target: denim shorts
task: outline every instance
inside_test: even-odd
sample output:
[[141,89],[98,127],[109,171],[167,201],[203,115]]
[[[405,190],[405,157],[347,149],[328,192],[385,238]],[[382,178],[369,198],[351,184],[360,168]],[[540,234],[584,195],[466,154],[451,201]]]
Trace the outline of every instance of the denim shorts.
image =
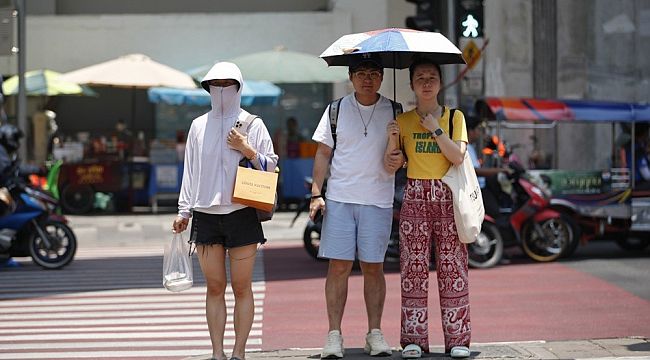
[[262,243],[266,242],[260,222],[258,220],[256,210],[253,208],[247,207],[228,214],[212,214],[202,213],[198,211],[193,211],[190,242],[200,245],[211,245],[218,244],[224,246],[224,248],[233,248],[258,243]]
[[356,256],[361,261],[368,263],[382,263],[388,246],[392,223],[392,208],[382,208],[375,206],[336,202],[331,200],[326,200],[326,211],[324,216],[318,257],[323,258],[354,261]]

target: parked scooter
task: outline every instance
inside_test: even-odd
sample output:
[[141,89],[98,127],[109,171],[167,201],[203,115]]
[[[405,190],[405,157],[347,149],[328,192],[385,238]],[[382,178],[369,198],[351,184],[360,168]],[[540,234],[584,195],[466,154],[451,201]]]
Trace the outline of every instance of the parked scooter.
[[475,268],[489,268],[498,264],[502,260],[504,246],[502,237],[501,237],[499,228],[494,224],[493,219],[486,216],[486,217],[482,224],[480,232],[475,242],[468,244],[468,262],[470,267]]
[[509,167],[514,171],[509,175],[501,174],[501,178],[497,177],[488,178],[488,188],[498,194],[500,214],[486,214],[481,233],[477,242],[469,247],[475,249],[471,253],[477,256],[482,255],[486,262],[493,265],[499,262],[503,252],[503,247],[520,244],[525,253],[531,258],[537,261],[544,262],[554,261],[564,255],[574,246],[577,241],[579,229],[572,218],[550,207],[550,192],[544,186],[543,181],[538,181],[526,175],[525,169],[515,162],[510,162]]
[[[401,201],[403,193],[403,184],[399,192],[400,186],[397,186],[393,211],[393,216],[391,232],[385,257],[385,261],[390,262],[399,262],[399,213],[401,206]],[[318,255],[323,219],[320,210],[316,215],[314,220],[309,219],[303,234],[303,241],[305,249],[309,255],[318,260]],[[302,200],[290,225],[293,226],[295,222],[303,212],[309,213],[309,207],[311,199],[309,192]],[[312,181],[312,177],[305,177],[304,182],[307,189],[311,190]],[[323,193],[326,193],[326,182],[323,186]]]
[[31,256],[35,263],[46,269],[56,269],[64,267],[73,260],[77,247],[77,240],[75,235],[68,225],[65,217],[57,214],[59,203],[50,193],[27,184],[23,179],[18,176],[17,165],[11,170],[14,174],[6,185],[12,197],[16,203],[16,207],[13,213],[0,218],[0,254],[6,254],[13,257]]

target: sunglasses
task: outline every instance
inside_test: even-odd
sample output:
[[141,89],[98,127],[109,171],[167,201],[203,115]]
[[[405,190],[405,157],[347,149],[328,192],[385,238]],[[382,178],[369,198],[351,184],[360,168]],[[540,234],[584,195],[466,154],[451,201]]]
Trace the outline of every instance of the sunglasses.
[[214,80],[209,80],[208,83],[210,86],[223,87],[227,87],[240,84],[235,80],[233,79],[212,79]]

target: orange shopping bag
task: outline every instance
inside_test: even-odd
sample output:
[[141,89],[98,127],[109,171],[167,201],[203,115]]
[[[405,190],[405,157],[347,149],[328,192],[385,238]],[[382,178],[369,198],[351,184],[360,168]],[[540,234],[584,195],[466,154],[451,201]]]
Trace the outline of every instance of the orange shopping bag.
[[232,201],[244,205],[268,212],[272,212],[275,205],[278,174],[273,172],[262,171],[250,168],[239,166],[237,171]]

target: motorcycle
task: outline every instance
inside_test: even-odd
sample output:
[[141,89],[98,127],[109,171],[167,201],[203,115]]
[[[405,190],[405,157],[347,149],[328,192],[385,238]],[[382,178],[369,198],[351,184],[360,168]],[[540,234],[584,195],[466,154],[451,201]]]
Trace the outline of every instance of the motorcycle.
[[[503,243],[500,237],[498,229],[491,225],[484,223],[481,234],[475,243],[469,245],[468,249],[469,257],[469,266],[476,268],[487,268],[495,265],[501,260],[503,249]],[[396,173],[395,184],[395,190],[391,233],[385,257],[385,261],[390,262],[398,262],[400,258],[400,248],[399,221],[400,213],[406,180],[406,169],[401,169]],[[305,249],[309,255],[318,260],[318,254],[323,218],[319,211],[314,220],[310,219],[305,227],[303,235],[303,241]],[[309,211],[310,197],[308,193],[301,202],[291,223],[291,227],[301,214]],[[435,252],[431,250],[430,270],[435,268]],[[305,185],[307,189],[311,189],[312,179],[309,177],[305,177]],[[491,250],[494,246],[495,250]]]
[[[574,228],[574,241],[562,256],[569,256],[580,243],[585,244],[594,239],[613,240],[624,250],[641,251],[650,246],[650,184],[637,176],[642,174],[644,150],[643,142],[647,141],[647,128],[650,121],[647,103],[577,100],[486,97],[476,101],[475,108],[480,118],[491,123],[499,136],[502,127],[510,131],[533,130],[548,139],[554,138],[554,149],[538,147],[538,142],[533,143],[535,151],[530,158],[539,159],[541,153],[556,155],[544,157],[545,166],[529,172],[549,179],[548,185],[553,194],[550,206],[552,210],[563,214],[563,218],[569,218],[580,227]],[[567,148],[567,140],[576,133],[570,129],[578,124],[592,130],[596,136],[599,156],[593,157],[579,145],[575,148]],[[599,167],[580,169],[580,162],[591,163]],[[561,157],[567,150],[572,152],[571,156]],[[608,128],[610,133],[608,143],[605,137]],[[586,154],[588,158],[581,159],[578,154]],[[551,164],[556,167],[561,164],[565,168],[551,168]],[[644,140],[642,131],[646,131]]]
[[16,204],[15,210],[10,214],[0,218],[0,254],[5,254],[12,257],[23,257],[30,256],[36,264],[46,269],[58,269],[67,265],[73,260],[77,247],[77,240],[75,234],[67,224],[67,219],[62,215],[57,214],[59,204],[58,200],[49,193],[38,188],[30,186],[18,176],[18,170],[14,170],[16,175],[11,178],[7,187]]
[[470,245],[470,258],[480,259],[487,265],[493,265],[499,262],[505,247],[519,244],[527,255],[536,261],[545,262],[553,261],[570,252],[575,247],[579,233],[579,227],[571,217],[551,208],[551,200],[549,190],[545,188],[542,181],[527,175],[525,169],[515,162],[510,162],[509,166],[512,171],[510,175],[501,174],[497,177],[488,178],[488,191],[496,192],[499,205],[499,214],[486,214],[482,229],[476,242]]
[[[399,213],[401,206],[401,202],[403,191],[403,186],[401,187],[402,191],[399,191],[400,187],[398,185],[395,195],[395,200],[393,208],[392,226],[388,246],[385,257],[385,261],[390,262],[399,262]],[[323,260],[317,257],[318,255],[323,219],[322,213],[319,211],[316,215],[314,220],[309,219],[303,234],[303,242],[305,250],[309,255],[318,260]],[[290,224],[292,227],[303,212],[308,213],[311,199],[310,192],[302,200],[298,207],[295,215]],[[311,190],[312,181],[312,177],[305,177],[304,182],[306,188]],[[323,194],[326,190],[326,182],[323,186]]]

